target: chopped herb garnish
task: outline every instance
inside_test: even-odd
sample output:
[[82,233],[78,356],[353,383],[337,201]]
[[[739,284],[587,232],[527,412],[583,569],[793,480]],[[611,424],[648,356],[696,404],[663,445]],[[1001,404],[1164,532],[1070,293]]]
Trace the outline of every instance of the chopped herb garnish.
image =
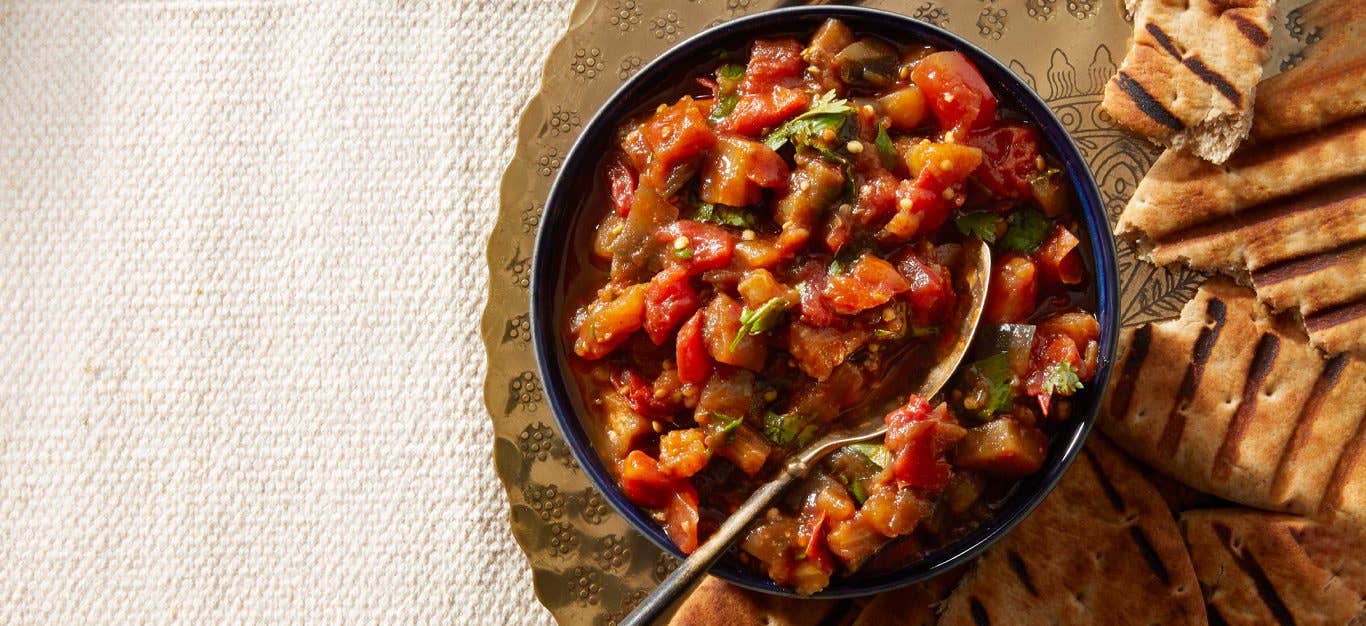
[[769,412],[765,416],[762,434],[768,439],[779,446],[787,446],[795,443],[800,446],[810,442],[814,437],[817,431],[816,425],[808,424],[804,417],[796,414],[780,414]]
[[733,94],[728,94],[719,96],[709,117],[710,121],[714,123],[719,122],[731,114],[737,105],[739,98]]
[[1003,221],[999,215],[985,212],[963,214],[955,219],[955,226],[960,233],[969,236],[975,236],[987,243],[991,244],[996,242],[999,228]]
[[1014,396],[1011,384],[1013,373],[1009,365],[1007,354],[1001,353],[975,362],[970,365],[967,371],[970,380],[974,375],[978,380],[978,384],[985,385],[987,393],[985,404],[976,409],[979,415],[986,417],[994,414],[1011,405]]
[[686,247],[682,248],[677,248],[673,249],[673,256],[678,259],[683,260],[690,259],[693,255],[693,249],[690,247]]
[[859,444],[851,444],[846,447],[860,454],[866,458],[880,469],[888,467],[892,461],[892,457],[890,451],[882,444],[861,443]]
[[1008,228],[1000,243],[1006,248],[1031,254],[1036,251],[1043,242],[1049,231],[1049,221],[1042,213],[1033,209],[1021,209],[1010,214],[1007,219]]
[[754,214],[744,208],[721,205],[697,201],[692,220],[742,228],[754,228],[756,224],[756,219]]
[[880,125],[875,142],[879,157],[884,167],[890,170],[894,168],[897,162],[897,153],[885,127]]
[[862,484],[862,481],[856,480],[851,482],[848,486],[850,494],[857,500],[858,504],[862,505],[867,500],[868,496],[865,489]]
[[1051,395],[1056,394],[1066,396],[1071,395],[1083,387],[1075,368],[1069,361],[1063,361],[1048,367],[1045,371],[1045,379],[1041,386],[1042,393]]
[[744,66],[737,64],[727,64],[718,68],[716,74],[718,82],[723,90],[728,88],[732,89],[743,79],[745,71]]
[[731,343],[730,348],[733,350],[737,348],[741,340],[747,335],[758,335],[772,330],[781,319],[788,306],[788,302],[780,297],[774,297],[754,311],[747,309],[743,310],[740,317],[740,328]]
[[810,145],[813,139],[822,136],[827,129],[838,134],[849,116],[854,110],[845,99],[835,99],[835,92],[832,90],[816,98],[806,112],[786,122],[772,132],[764,139],[764,143],[775,151],[790,142],[806,145]]
[[927,327],[916,326],[912,325],[909,332],[910,336],[914,338],[921,338],[938,335],[941,329],[935,326]]

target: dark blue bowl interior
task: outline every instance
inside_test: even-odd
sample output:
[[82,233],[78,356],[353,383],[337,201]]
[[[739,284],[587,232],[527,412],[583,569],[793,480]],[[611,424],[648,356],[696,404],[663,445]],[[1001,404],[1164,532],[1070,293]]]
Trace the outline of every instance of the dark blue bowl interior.
[[[1070,176],[1087,231],[1088,266],[1095,279],[1096,306],[1100,325],[1100,367],[1095,380],[1076,396],[1071,423],[1053,437],[1045,469],[1019,482],[1005,498],[996,516],[953,543],[929,552],[924,558],[892,572],[837,578],[815,597],[837,598],[871,594],[926,580],[970,559],[1021,521],[1050,491],[1078,453],[1092,425],[1110,372],[1117,329],[1117,303],[1114,243],[1099,192],[1084,159],[1045,103],[1007,68],[981,50],[946,31],[901,15],[857,7],[814,6],[770,11],[728,22],[682,42],[639,71],[601,107],[566,157],[546,204],[535,248],[531,289],[532,333],[539,370],[555,420],[578,461],[599,491],[632,526],[666,551],[683,558],[658,525],[626,499],[594,449],[579,417],[584,409],[577,388],[567,373],[563,292],[567,274],[581,259],[569,246],[581,215],[587,210],[593,219],[601,218],[601,208],[587,205],[593,199],[602,197],[596,189],[601,156],[610,149],[616,127],[628,117],[677,96],[682,83],[703,68],[709,69],[723,52],[744,50],[753,38],[788,34],[808,35],[830,16],[842,19],[856,31],[904,42],[923,42],[941,49],[959,50],[973,60],[1000,99],[1035,122]],[[795,595],[759,574],[748,570],[731,554],[721,561],[710,573],[743,587],[780,595]]]

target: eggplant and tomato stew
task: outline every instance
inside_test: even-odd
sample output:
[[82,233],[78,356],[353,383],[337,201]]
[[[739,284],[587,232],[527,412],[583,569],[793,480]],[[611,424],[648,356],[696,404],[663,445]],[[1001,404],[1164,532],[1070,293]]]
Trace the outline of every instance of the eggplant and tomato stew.
[[826,587],[832,576],[898,567],[983,522],[1013,483],[1044,465],[1050,431],[1069,417],[1069,397],[1095,374],[1098,328],[1081,253],[1074,202],[1037,129],[999,101],[970,59],[959,53],[861,35],[831,19],[805,41],[790,37],[756,40],[732,62],[722,61],[679,97],[624,123],[603,163],[603,215],[580,238],[582,264],[570,277],[566,339],[574,378],[588,406],[587,428],[629,500],[652,513],[681,551],[690,552],[795,450],[859,412],[874,387],[904,384],[896,364],[954,339],[959,261],[967,238],[981,238],[992,248],[993,267],[978,354],[955,375],[942,398],[910,397],[884,417],[891,428],[882,443],[847,446],[831,455],[748,532],[739,547],[742,561],[806,595]]

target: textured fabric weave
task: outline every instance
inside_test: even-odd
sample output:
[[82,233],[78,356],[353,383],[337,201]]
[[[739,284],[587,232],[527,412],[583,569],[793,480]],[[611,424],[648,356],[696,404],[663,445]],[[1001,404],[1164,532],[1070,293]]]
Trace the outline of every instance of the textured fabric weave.
[[477,323],[486,293],[485,242],[497,209],[497,181],[513,147],[516,112],[534,90],[544,54],[566,25],[570,0],[301,2],[11,3],[0,5],[0,623],[356,623],[531,624],[551,621],[533,597],[525,561],[507,532],[507,506],[490,462],[491,430],[481,398],[484,356]]

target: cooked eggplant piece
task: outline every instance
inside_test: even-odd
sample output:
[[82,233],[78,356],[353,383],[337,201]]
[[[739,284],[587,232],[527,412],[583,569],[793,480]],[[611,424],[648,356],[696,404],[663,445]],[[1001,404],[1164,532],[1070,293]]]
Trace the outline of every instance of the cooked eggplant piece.
[[883,88],[896,82],[899,58],[896,50],[886,43],[870,38],[863,38],[844,48],[835,58],[834,66],[842,81],[851,86],[866,88]]
[[1039,429],[1023,425],[1009,418],[1001,418],[969,430],[956,449],[955,464],[962,468],[978,470],[991,475],[1014,478],[1030,475],[1042,468],[1047,452],[1047,436]]

